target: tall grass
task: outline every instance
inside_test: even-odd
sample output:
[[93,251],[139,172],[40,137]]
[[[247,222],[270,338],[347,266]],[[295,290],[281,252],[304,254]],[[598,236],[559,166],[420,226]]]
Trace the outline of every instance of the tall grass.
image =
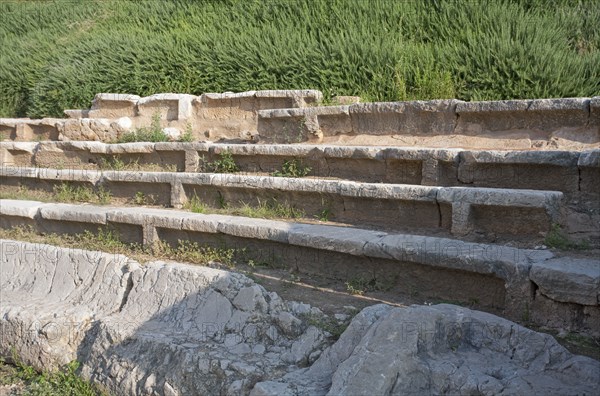
[[253,0],[193,1],[189,0],[107,1],[74,1],[70,3],[55,1],[0,2],[0,116],[40,116],[60,115],[63,109],[87,107],[96,92],[120,92],[145,95],[161,92],[199,93],[259,89],[310,88],[322,90],[328,98],[334,95],[359,95],[368,100],[401,100],[457,97],[463,99],[499,99],[537,97],[589,96],[600,94],[600,0],[479,0],[392,1],[388,0]]

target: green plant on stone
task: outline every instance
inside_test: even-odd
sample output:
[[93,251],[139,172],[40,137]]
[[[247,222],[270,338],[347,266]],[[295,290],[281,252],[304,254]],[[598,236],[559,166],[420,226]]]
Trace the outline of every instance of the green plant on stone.
[[272,198],[266,201],[258,199],[256,206],[248,203],[242,202],[240,207],[234,211],[237,214],[248,217],[259,218],[288,218],[293,219],[305,217],[305,212],[302,210],[295,207],[287,202],[279,202],[276,198]]
[[193,142],[194,138],[193,139],[193,134],[192,125],[189,123],[187,123],[185,127],[185,131],[184,132],[181,136],[179,140],[181,142]]
[[213,162],[208,163],[208,169],[215,173],[234,173],[240,170],[238,166],[235,162],[233,158],[232,153],[228,151],[224,151],[218,155],[221,157]]
[[224,210],[228,208],[229,205],[228,204],[225,198],[220,191],[218,191],[217,198],[217,200],[219,208]]
[[53,194],[55,199],[60,202],[93,202],[97,201],[97,196],[92,189],[87,187],[81,186],[74,186],[68,183],[61,183],[60,185],[54,186],[53,190]]
[[96,193],[96,194],[98,198],[98,203],[102,205],[106,205],[110,203],[112,199],[112,193],[101,186],[102,187],[99,187]]
[[146,202],[146,195],[141,191],[137,191],[134,196],[133,199],[133,203],[137,205],[144,205]]
[[290,160],[284,160],[281,171],[276,171],[272,173],[273,176],[280,177],[305,177],[311,172],[312,168],[303,165],[303,163],[297,159]]
[[[75,240],[90,249],[106,249],[113,252],[123,252],[135,244],[125,244],[122,240],[119,232],[113,229],[104,227],[99,229],[96,233],[86,230],[83,233],[74,235]],[[135,248],[139,248],[139,246],[135,246]]]
[[156,243],[154,248],[155,254],[161,255],[173,260],[189,262],[199,264],[207,264],[211,262],[216,262],[231,267],[235,266],[234,258],[236,253],[236,249],[218,248],[207,246],[202,246],[195,242],[184,240],[178,240],[176,246],[173,246],[164,241],[160,241]]
[[332,216],[333,215],[331,206],[332,206],[331,202],[322,197],[322,204],[323,208],[315,215],[315,218],[320,221],[325,222],[329,221]]
[[[124,164],[126,163],[116,156],[113,156],[105,160],[104,158],[100,159],[99,164],[100,169],[106,169],[118,171],[125,170],[126,168],[129,164]],[[136,166],[137,164],[137,160],[135,164]]]
[[24,394],[29,395],[52,396],[57,395],[99,396],[108,394],[98,387],[86,381],[76,374],[80,365],[78,361],[73,361],[63,366],[57,371],[49,372],[45,371],[39,372],[32,367],[23,363],[14,350],[13,350],[11,359],[13,363],[13,367],[8,369],[5,360],[0,358],[0,365],[4,369],[1,371],[9,373],[8,382],[12,382],[21,381],[25,382],[25,390]]
[[367,292],[376,291],[389,291],[393,286],[395,279],[391,280],[387,282],[381,282],[374,277],[370,279],[366,279],[361,277],[357,277],[345,282],[347,292],[351,294],[358,295],[363,295]]
[[590,248],[588,241],[583,241],[579,242],[571,240],[564,232],[559,224],[553,224],[551,229],[546,236],[544,242],[546,246],[562,250],[586,250]]
[[324,315],[318,315],[309,313],[300,315],[303,320],[307,322],[308,325],[314,326],[331,334],[333,340],[338,340],[341,335],[347,328],[349,324],[349,321],[340,323],[334,318],[329,317]]
[[195,193],[184,205],[184,209],[188,210],[195,213],[205,213],[207,209],[207,207],[200,199]]
[[165,134],[161,126],[161,112],[155,112],[152,117],[151,126],[148,128],[140,128],[131,132],[125,133],[115,142],[118,143],[143,142],[165,142],[169,141],[169,137]]
[[331,209],[329,208],[324,208],[315,215],[316,219],[317,219],[320,221],[325,222],[329,221],[329,219],[331,215]]

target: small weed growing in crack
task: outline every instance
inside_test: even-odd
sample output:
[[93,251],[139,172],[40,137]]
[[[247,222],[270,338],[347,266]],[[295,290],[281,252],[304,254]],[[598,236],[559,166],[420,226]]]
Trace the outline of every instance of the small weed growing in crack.
[[326,208],[324,208],[315,215],[315,218],[320,221],[325,222],[329,221],[330,218],[332,213],[330,208],[328,207]]
[[165,142],[169,141],[169,137],[165,134],[161,126],[161,116],[160,112],[155,112],[152,117],[151,124],[149,128],[140,128],[131,132],[126,133],[117,139],[116,143],[145,142]]
[[143,192],[139,191],[137,191],[134,196],[133,199],[133,203],[137,205],[144,205],[146,202],[146,196]]
[[387,282],[381,282],[374,277],[369,280],[359,277],[360,278],[355,278],[345,282],[347,292],[354,295],[363,295],[368,292],[377,291],[389,291],[393,286],[395,279],[391,280]]
[[309,314],[298,315],[309,325],[314,326],[331,334],[333,340],[338,340],[341,335],[347,328],[350,322],[351,318],[346,321],[342,322],[337,321],[336,319],[325,315],[319,315],[308,313]]
[[194,138],[193,137],[192,125],[188,122],[186,124],[184,133],[182,134],[179,140],[181,142],[193,142]]
[[109,170],[120,171],[125,170],[128,166],[132,165],[137,166],[138,162],[137,160],[132,163],[127,164],[122,160],[116,156],[113,156],[107,159],[101,158],[98,165],[100,169],[105,170]]
[[276,171],[272,173],[272,176],[281,177],[291,177],[298,178],[307,176],[311,172],[312,168],[304,166],[302,162],[296,159],[290,160],[284,160],[281,171]]
[[305,215],[304,211],[293,206],[286,202],[279,202],[277,199],[273,198],[267,201],[258,201],[258,204],[254,206],[247,203],[242,202],[240,208],[233,211],[237,214],[248,217],[257,218],[289,218],[293,219],[297,218],[301,218]]
[[184,205],[183,208],[190,211],[194,213],[204,213],[207,211],[207,207],[200,199],[195,193]]
[[221,157],[219,159],[207,164],[209,170],[215,173],[234,173],[240,170],[238,166],[232,156],[231,152],[227,151],[224,151],[218,155]]
[[106,205],[110,203],[112,199],[112,193],[104,188],[105,187],[100,187],[97,192],[98,199],[98,203],[104,205]]
[[202,246],[196,242],[185,240],[178,240],[177,245],[173,246],[161,240],[155,244],[153,250],[155,255],[178,261],[184,261],[199,264],[207,264],[211,262],[216,262],[232,268],[235,267],[235,263],[234,258],[236,251],[235,249],[217,248],[206,246]]
[[547,247],[554,248],[561,250],[586,250],[590,248],[589,243],[586,241],[577,242],[572,240],[568,238],[564,231],[562,230],[561,226],[557,224],[553,224],[551,231],[547,235],[544,242]]
[[228,203],[227,203],[225,198],[221,193],[219,190],[217,198],[219,208],[222,209],[227,209],[228,207]]
[[101,187],[98,191],[95,191],[91,188],[83,186],[75,186],[68,183],[62,183],[53,188],[53,198],[59,202],[76,202],[91,203],[108,204],[112,198],[112,196],[110,192]]

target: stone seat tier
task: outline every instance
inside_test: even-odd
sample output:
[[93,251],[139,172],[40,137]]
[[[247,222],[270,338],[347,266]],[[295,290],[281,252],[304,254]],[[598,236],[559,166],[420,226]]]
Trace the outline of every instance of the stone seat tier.
[[556,191],[501,189],[470,187],[440,187],[396,184],[366,183],[321,179],[310,179],[230,174],[124,171],[98,171],[74,169],[53,169],[2,167],[0,172],[3,188],[17,188],[21,186],[52,191],[55,186],[64,183],[92,187],[110,192],[114,199],[131,202],[139,194],[152,200],[154,204],[180,208],[192,199],[198,199],[204,204],[214,208],[243,206],[282,205],[295,208],[308,218],[320,217],[326,212],[328,220],[348,224],[401,231],[448,232],[457,235],[475,233],[482,238],[515,235],[525,238],[539,239],[541,233],[550,231],[553,225],[562,223],[561,208],[563,193]]
[[567,148],[577,150],[597,148],[600,141],[600,97],[469,102],[454,100],[360,103],[338,106],[316,106],[322,97],[320,91],[302,90],[284,91],[254,91],[238,93],[204,94],[198,97],[186,94],[162,93],[143,98],[132,95],[114,94],[97,94],[90,110],[70,110],[65,113],[71,118],[40,126],[37,120],[0,119],[0,135],[5,139],[28,141],[41,138],[60,141],[79,140],[111,141],[137,128],[148,128],[159,114],[160,127],[191,132],[194,140],[227,141],[245,141],[269,143],[296,143],[307,142],[358,145],[394,145],[416,146],[424,144],[433,147],[508,148],[512,149]]
[[600,262],[596,260],[554,256],[550,251],[521,249],[502,245],[471,243],[453,239],[391,233],[353,228],[247,218],[234,216],[197,214],[175,210],[43,203],[31,201],[0,200],[1,226],[29,225],[43,232],[74,233],[106,227],[114,229],[127,241],[151,246],[158,241],[175,243],[179,240],[195,241],[203,245],[243,250],[243,259],[269,263],[274,266],[291,267],[305,274],[315,274],[330,279],[374,278],[391,283],[390,292],[405,293],[417,288],[422,295],[457,301],[469,301],[475,297],[482,309],[500,312],[506,317],[521,321],[524,315],[538,325],[600,334]]
[[296,160],[299,165],[310,168],[307,176],[345,179],[364,182],[416,184],[427,185],[556,190],[572,194],[597,192],[598,186],[594,181],[600,167],[600,150],[574,151],[502,151],[397,147],[314,145],[224,144],[202,143],[141,143],[107,144],[100,142],[0,142],[0,163],[4,165],[54,167],[59,164],[66,168],[97,168],[102,162],[117,159],[124,163],[153,164],[188,172],[199,172],[221,157],[223,153],[230,153],[242,173],[269,173],[280,171],[284,161]]

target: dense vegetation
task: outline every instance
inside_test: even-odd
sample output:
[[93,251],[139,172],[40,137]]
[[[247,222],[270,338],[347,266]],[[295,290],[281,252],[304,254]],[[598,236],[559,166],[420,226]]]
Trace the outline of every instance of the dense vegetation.
[[549,97],[592,96],[600,93],[600,0],[437,0],[433,1],[377,0],[233,0],[72,1],[0,1],[0,116],[32,116],[60,115],[65,108],[86,108],[96,92],[120,92],[147,95],[159,92],[199,93],[261,89],[306,88],[321,89],[328,98],[335,95],[360,95],[366,100],[394,100],[456,97],[467,100]]

